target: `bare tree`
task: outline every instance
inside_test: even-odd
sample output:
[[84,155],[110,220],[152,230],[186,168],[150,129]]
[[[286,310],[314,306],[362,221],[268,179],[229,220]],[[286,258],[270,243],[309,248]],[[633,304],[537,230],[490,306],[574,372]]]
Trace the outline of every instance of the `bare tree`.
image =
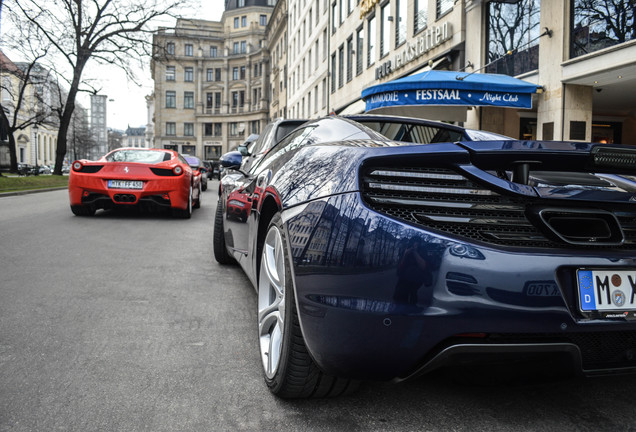
[[636,25],[635,21],[636,11],[636,0],[574,0],[574,29],[573,42],[579,55],[600,49],[636,38]]
[[515,75],[510,54],[525,50],[539,34],[539,22],[540,8],[537,0],[522,0],[515,3],[503,3],[493,2],[489,3],[489,22],[488,61],[491,62],[501,58],[505,58],[505,73]]
[[96,93],[100,90],[83,79],[83,74],[89,61],[117,66],[124,70],[129,80],[139,83],[131,65],[137,62],[140,66],[153,52],[151,38],[155,22],[160,19],[174,17],[179,9],[189,3],[189,0],[49,0],[45,2],[38,0],[4,0],[3,8],[14,16],[19,24],[15,30],[15,35],[18,39],[25,30],[33,31],[41,43],[51,46],[51,62],[61,81],[65,81],[68,88],[68,92],[61,108],[54,174],[61,175],[63,161],[67,151],[67,139],[73,113],[75,109],[78,93],[83,91]]

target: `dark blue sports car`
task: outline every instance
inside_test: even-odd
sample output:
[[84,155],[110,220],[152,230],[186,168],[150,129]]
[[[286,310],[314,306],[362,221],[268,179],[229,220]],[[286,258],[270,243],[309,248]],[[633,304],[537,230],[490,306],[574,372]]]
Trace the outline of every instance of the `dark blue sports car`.
[[396,117],[364,116],[331,117],[305,123],[281,140],[247,172],[240,170],[241,155],[236,151],[221,158],[227,173],[222,179],[214,229],[214,254],[219,263],[238,262],[258,291],[258,331],[265,379],[272,392],[282,397],[319,397],[345,393],[354,381],[368,379],[406,379],[442,366],[468,362],[495,362],[538,355],[567,357],[573,370],[588,374],[636,372],[636,147],[569,142],[520,141],[440,123]]

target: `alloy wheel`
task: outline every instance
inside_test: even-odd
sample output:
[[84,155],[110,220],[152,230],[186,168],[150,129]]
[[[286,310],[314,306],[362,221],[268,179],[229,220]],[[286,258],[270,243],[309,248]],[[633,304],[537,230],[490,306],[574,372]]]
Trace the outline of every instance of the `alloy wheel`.
[[258,300],[258,319],[261,359],[266,376],[271,379],[276,375],[280,364],[285,328],[285,267],[282,238],[278,227],[272,226],[268,232],[264,243],[260,269]]

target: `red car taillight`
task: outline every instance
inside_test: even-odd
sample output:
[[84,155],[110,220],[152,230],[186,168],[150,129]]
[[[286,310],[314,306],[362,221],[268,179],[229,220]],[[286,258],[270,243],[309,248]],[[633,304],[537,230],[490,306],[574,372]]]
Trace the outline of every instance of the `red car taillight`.
[[74,163],[73,161],[72,167],[74,171],[80,171],[82,169],[83,165],[81,162],[77,161],[75,161]]
[[174,174],[178,176],[182,174],[183,172],[183,168],[180,166],[175,166],[173,169]]

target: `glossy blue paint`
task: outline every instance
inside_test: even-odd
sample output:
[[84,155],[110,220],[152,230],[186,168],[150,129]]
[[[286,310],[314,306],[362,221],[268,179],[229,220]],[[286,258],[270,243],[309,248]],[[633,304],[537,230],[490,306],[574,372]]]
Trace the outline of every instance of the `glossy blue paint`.
[[[580,336],[608,332],[636,334],[636,313],[623,320],[580,311],[575,274],[581,268],[636,268],[635,250],[619,242],[605,248],[592,243],[583,246],[558,239],[539,215],[544,208],[556,214],[565,208],[566,220],[585,226],[576,216],[598,208],[609,209],[624,217],[624,230],[636,230],[635,205],[636,183],[628,177],[590,174],[590,163],[597,144],[508,141],[472,142],[461,128],[426,121],[379,116],[361,116],[353,118],[329,117],[304,124],[268,149],[247,171],[229,170],[222,180],[219,204],[223,211],[223,227],[227,248],[256,287],[263,235],[274,213],[280,213],[286,230],[300,322],[307,347],[318,366],[328,373],[359,378],[386,379],[409,376],[424,365],[444,365],[446,350],[497,352],[541,352],[555,350],[582,357],[574,340]],[[492,208],[502,213],[518,211],[530,231],[520,237],[540,237],[544,243],[515,244],[514,240],[497,243],[499,237],[472,236],[461,230],[449,232],[441,220],[448,225],[479,223],[488,225]],[[392,187],[414,187],[415,198],[405,195],[376,210],[364,198],[364,176],[377,167],[378,171],[410,169],[411,177],[390,184],[384,195],[391,196]],[[447,143],[434,140],[426,144],[389,140],[379,132],[386,122],[394,131],[403,125],[441,129],[428,135],[456,139]],[[452,187],[443,182],[461,182],[466,198],[452,209],[466,214],[443,213],[452,204],[436,197]],[[636,363],[626,360],[630,352],[623,350],[624,358],[604,367],[636,370]],[[410,182],[430,178],[429,168],[440,169],[440,179],[424,185]],[[411,219],[390,213],[401,201]],[[240,157],[228,153],[226,166],[239,167]],[[431,205],[437,209],[429,214],[417,208]],[[609,171],[635,175],[628,167]],[[587,363],[586,370],[603,367]],[[602,226],[602,216],[593,220]],[[484,198],[472,203],[471,196]]]

